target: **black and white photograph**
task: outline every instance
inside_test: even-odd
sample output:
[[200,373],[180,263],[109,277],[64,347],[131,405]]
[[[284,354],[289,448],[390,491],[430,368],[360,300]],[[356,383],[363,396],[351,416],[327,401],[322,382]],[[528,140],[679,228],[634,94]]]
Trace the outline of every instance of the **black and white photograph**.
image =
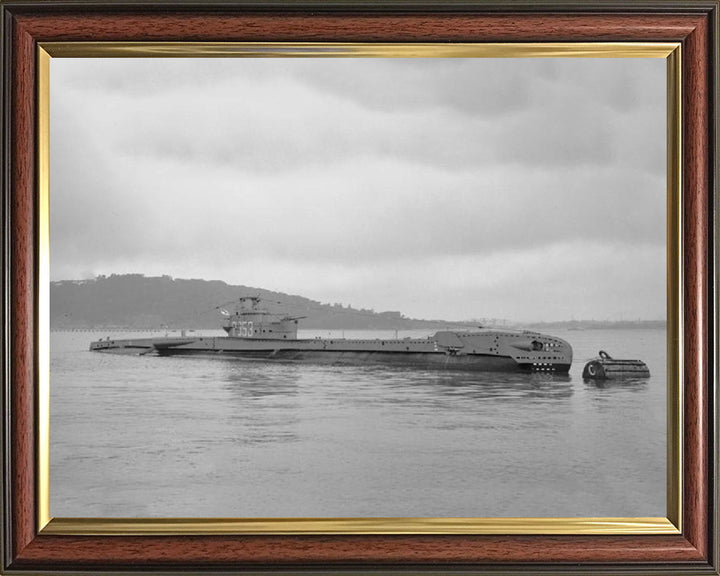
[[667,65],[664,58],[396,58],[343,57],[155,58],[53,58],[50,62],[49,218],[50,274],[50,516],[66,518],[391,518],[658,517],[667,516],[668,394]]

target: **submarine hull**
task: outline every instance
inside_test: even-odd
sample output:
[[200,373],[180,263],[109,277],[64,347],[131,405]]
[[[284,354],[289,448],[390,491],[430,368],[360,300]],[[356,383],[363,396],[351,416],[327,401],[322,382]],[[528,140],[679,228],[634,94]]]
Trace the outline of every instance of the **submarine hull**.
[[523,370],[512,358],[484,355],[450,356],[441,352],[435,353],[423,352],[329,351],[286,349],[274,351],[223,350],[217,351],[169,348],[156,350],[160,356],[181,355],[209,355],[218,354],[245,359],[279,362],[297,362],[334,365],[363,365],[374,364],[401,365],[421,369],[449,369],[479,371],[494,371],[503,372]]
[[571,348],[563,340],[535,333],[487,331],[480,333],[440,332],[426,339],[383,340],[345,339],[274,339],[225,337],[163,338],[128,340],[103,340],[91,343],[90,349],[94,351],[131,354],[156,354],[161,356],[182,355],[227,356],[245,359],[278,362],[300,362],[333,365],[359,365],[372,364],[399,365],[421,369],[441,369],[498,372],[540,372],[566,374],[569,370],[572,358]]

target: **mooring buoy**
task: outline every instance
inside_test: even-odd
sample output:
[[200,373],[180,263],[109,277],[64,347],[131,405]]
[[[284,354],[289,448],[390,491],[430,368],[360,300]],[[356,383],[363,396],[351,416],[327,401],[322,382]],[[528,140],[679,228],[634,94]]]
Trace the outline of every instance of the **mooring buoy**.
[[642,360],[626,359],[613,359],[607,352],[600,350],[597,358],[591,360],[585,365],[582,376],[587,379],[605,379],[628,378],[645,378],[650,376],[650,372],[648,367]]

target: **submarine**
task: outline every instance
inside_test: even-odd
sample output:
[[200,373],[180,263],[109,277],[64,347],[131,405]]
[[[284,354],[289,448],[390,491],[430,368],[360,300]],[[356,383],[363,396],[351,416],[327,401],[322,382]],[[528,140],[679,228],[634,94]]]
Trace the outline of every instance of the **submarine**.
[[425,338],[384,339],[298,338],[298,323],[303,317],[272,313],[261,306],[261,297],[245,296],[238,299],[233,313],[218,306],[219,313],[225,318],[224,328],[226,336],[193,336],[117,339],[108,338],[90,342],[89,351],[126,354],[151,354],[161,356],[196,355],[217,355],[276,362],[301,362],[340,365],[387,364],[427,369],[568,374],[572,361],[573,351],[569,343],[559,338],[532,331],[486,328],[470,330],[442,330]]

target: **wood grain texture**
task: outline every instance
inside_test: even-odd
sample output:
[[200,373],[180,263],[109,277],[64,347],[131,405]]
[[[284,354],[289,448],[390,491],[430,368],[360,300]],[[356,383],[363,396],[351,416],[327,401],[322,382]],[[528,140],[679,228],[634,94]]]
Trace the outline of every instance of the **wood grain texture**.
[[702,556],[680,536],[605,537],[549,536],[379,536],[211,537],[41,537],[25,550],[18,565],[28,564],[35,567],[58,566],[70,559],[76,566],[118,565],[127,560],[153,565],[164,564],[222,567],[230,564],[263,565],[391,564],[437,565],[491,563],[569,563],[637,562],[641,558],[645,562],[702,561]]
[[13,45],[16,62],[12,79],[12,105],[14,113],[14,127],[12,145],[13,164],[11,168],[12,198],[11,218],[12,224],[10,287],[12,298],[11,321],[11,376],[12,444],[11,455],[13,467],[11,479],[13,500],[12,515],[13,549],[16,556],[35,536],[35,433],[34,418],[35,342],[34,301],[35,207],[34,197],[35,101],[34,45],[32,37],[26,33],[15,30]]
[[[13,316],[12,479],[14,569],[141,566],[206,568],[376,566],[459,567],[509,563],[521,565],[557,563],[567,566],[637,564],[636,568],[663,563],[707,571],[708,539],[710,535],[708,478],[708,323],[708,246],[710,189],[709,108],[709,31],[707,14],[620,14],[365,14],[291,13],[286,15],[236,11],[178,14],[170,11],[35,13],[27,10],[15,16],[13,75],[14,133],[12,259]],[[409,42],[414,41],[683,41],[684,166],[683,191],[685,339],[685,463],[684,534],[680,536],[396,536],[95,537],[35,536],[34,473],[34,233],[34,43],[52,41],[86,40],[379,41]]]
[[447,41],[461,42],[544,41],[620,41],[624,40],[647,41],[681,41],[698,26],[702,18],[696,15],[651,14],[642,16],[622,14],[590,15],[537,14],[519,15],[515,14],[465,15],[448,14],[426,15],[332,15],[294,14],[280,17],[276,14],[251,14],[214,13],[203,15],[185,14],[177,15],[117,14],[18,16],[18,25],[40,41],[125,40],[206,41],[374,41],[378,42]]
[[709,120],[707,81],[709,72],[707,68],[708,32],[706,23],[702,22],[685,41],[683,60],[683,184],[684,292],[686,317],[684,331],[685,347],[684,362],[685,394],[684,467],[685,497],[683,503],[684,535],[704,556],[707,552],[708,492],[707,480],[708,446],[707,440],[708,430],[708,365],[707,330],[709,321],[707,292],[708,284],[707,272],[709,203],[711,191],[709,187],[708,170],[713,158],[708,156],[709,146],[708,124]]

